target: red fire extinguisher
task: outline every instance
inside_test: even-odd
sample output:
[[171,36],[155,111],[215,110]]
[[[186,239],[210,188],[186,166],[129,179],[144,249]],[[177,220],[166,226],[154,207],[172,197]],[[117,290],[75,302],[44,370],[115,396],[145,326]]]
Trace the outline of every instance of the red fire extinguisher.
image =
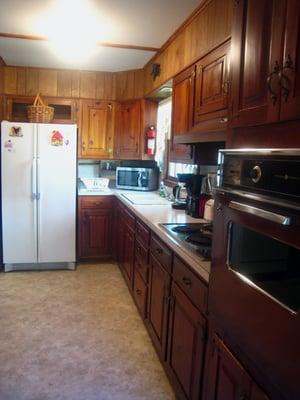
[[147,147],[146,145],[147,151],[147,155],[152,156],[155,154],[155,146],[156,136],[157,134],[156,129],[154,125],[150,125],[147,130],[146,132],[147,142]]

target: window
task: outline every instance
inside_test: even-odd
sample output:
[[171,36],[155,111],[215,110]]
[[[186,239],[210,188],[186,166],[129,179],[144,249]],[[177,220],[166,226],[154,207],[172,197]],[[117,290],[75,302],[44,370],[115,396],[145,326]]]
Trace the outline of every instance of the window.
[[159,102],[157,120],[157,135],[155,160],[156,160],[160,169],[165,176],[166,162],[166,156],[167,142],[170,136],[171,122],[171,116],[172,104],[171,97],[166,99]]
[[168,174],[170,178],[172,178],[176,179],[178,173],[196,173],[197,171],[197,165],[188,164],[171,162],[169,163],[169,167]]

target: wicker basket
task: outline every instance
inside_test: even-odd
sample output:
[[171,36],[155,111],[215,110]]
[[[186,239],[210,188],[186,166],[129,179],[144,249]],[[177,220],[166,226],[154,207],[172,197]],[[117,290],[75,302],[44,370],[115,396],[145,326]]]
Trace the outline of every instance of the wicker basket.
[[53,120],[54,112],[54,108],[49,106],[46,106],[41,98],[39,94],[38,93],[34,101],[33,105],[27,106],[28,120],[33,123],[48,123],[52,121]]

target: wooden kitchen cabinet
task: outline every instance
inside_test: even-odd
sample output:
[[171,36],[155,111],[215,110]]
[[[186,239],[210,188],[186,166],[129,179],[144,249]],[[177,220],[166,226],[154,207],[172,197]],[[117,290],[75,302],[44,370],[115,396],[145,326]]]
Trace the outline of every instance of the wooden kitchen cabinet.
[[[72,99],[43,97],[42,98],[45,104],[54,108],[54,117],[51,123],[62,124],[73,124],[77,122],[77,115],[78,105],[77,101]],[[27,111],[27,106],[33,104],[34,100],[34,96],[6,96],[5,107],[5,118],[10,121],[21,122],[28,122]]]
[[116,204],[118,209],[116,214],[117,218],[115,226],[116,226],[117,246],[117,260],[120,268],[123,274],[125,280],[129,288],[132,292],[134,275],[135,243],[135,218],[125,206],[120,202]]
[[[236,128],[266,124],[273,122],[286,121],[300,118],[300,68],[298,60],[300,47],[300,3],[296,0],[263,0],[259,2],[253,2],[249,0],[235,1],[232,42],[233,47],[232,60],[231,127]],[[295,144],[291,143],[291,147],[295,147]]]
[[77,123],[78,101],[73,99],[54,98],[50,98],[46,97],[44,100],[45,104],[54,108],[54,117],[51,123],[64,124],[73,124]]
[[111,158],[113,155],[113,135],[114,129],[113,125],[114,121],[114,106],[112,102],[106,101],[82,101],[82,115],[80,147],[80,158]]
[[201,122],[216,119],[215,125],[215,130],[222,128],[227,123],[228,101],[229,79],[229,64],[230,42],[226,42],[201,59],[200,61],[196,63],[195,87],[194,110],[194,119],[193,124],[195,125],[199,124],[199,129],[201,129]]
[[150,256],[150,277],[148,301],[148,329],[154,345],[162,361],[165,360],[166,354],[167,332],[167,326],[169,307],[170,281],[171,279],[169,274],[151,253]]
[[207,353],[208,355],[208,369],[206,375],[207,376],[206,389],[204,397],[205,400],[268,400],[268,397],[262,390],[253,380],[240,363],[231,352],[220,338],[215,334],[214,334]]
[[113,208],[114,200],[112,196],[81,196],[79,199],[78,234],[78,260],[84,260],[111,257],[112,253],[111,235],[112,231],[111,228],[112,224]]
[[300,65],[299,61],[300,47],[300,2],[296,0],[287,0],[284,43],[283,50],[282,69],[281,76],[282,82],[281,97],[280,120],[300,119]]
[[185,134],[192,128],[193,123],[194,109],[194,96],[195,74],[195,65],[192,66],[175,77],[173,81],[172,104],[172,114],[171,137],[171,142],[169,154],[169,161],[179,161],[187,163],[193,161],[193,155],[191,146],[183,144],[174,144],[174,136]]
[[181,396],[177,398],[196,400],[200,399],[200,394],[204,361],[204,357],[206,346],[206,319],[179,287],[176,283],[173,283],[171,293],[168,338],[167,365],[173,380],[177,385],[177,391]]
[[134,101],[126,101],[117,103],[116,107],[115,122],[115,146],[114,148],[115,158],[120,159],[139,159],[141,154],[141,100],[136,100]]
[[5,98],[4,113],[4,118],[9,121],[16,122],[29,122],[27,115],[27,106],[32,105],[34,101],[34,97],[22,96],[6,96]]

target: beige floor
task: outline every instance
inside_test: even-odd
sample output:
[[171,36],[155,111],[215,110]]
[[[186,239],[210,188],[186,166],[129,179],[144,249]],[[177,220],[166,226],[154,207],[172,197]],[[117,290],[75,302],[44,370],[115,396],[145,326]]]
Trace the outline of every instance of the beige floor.
[[75,271],[29,272],[0,274],[0,400],[137,400],[174,400],[174,395],[119,271],[114,264],[81,266]]

